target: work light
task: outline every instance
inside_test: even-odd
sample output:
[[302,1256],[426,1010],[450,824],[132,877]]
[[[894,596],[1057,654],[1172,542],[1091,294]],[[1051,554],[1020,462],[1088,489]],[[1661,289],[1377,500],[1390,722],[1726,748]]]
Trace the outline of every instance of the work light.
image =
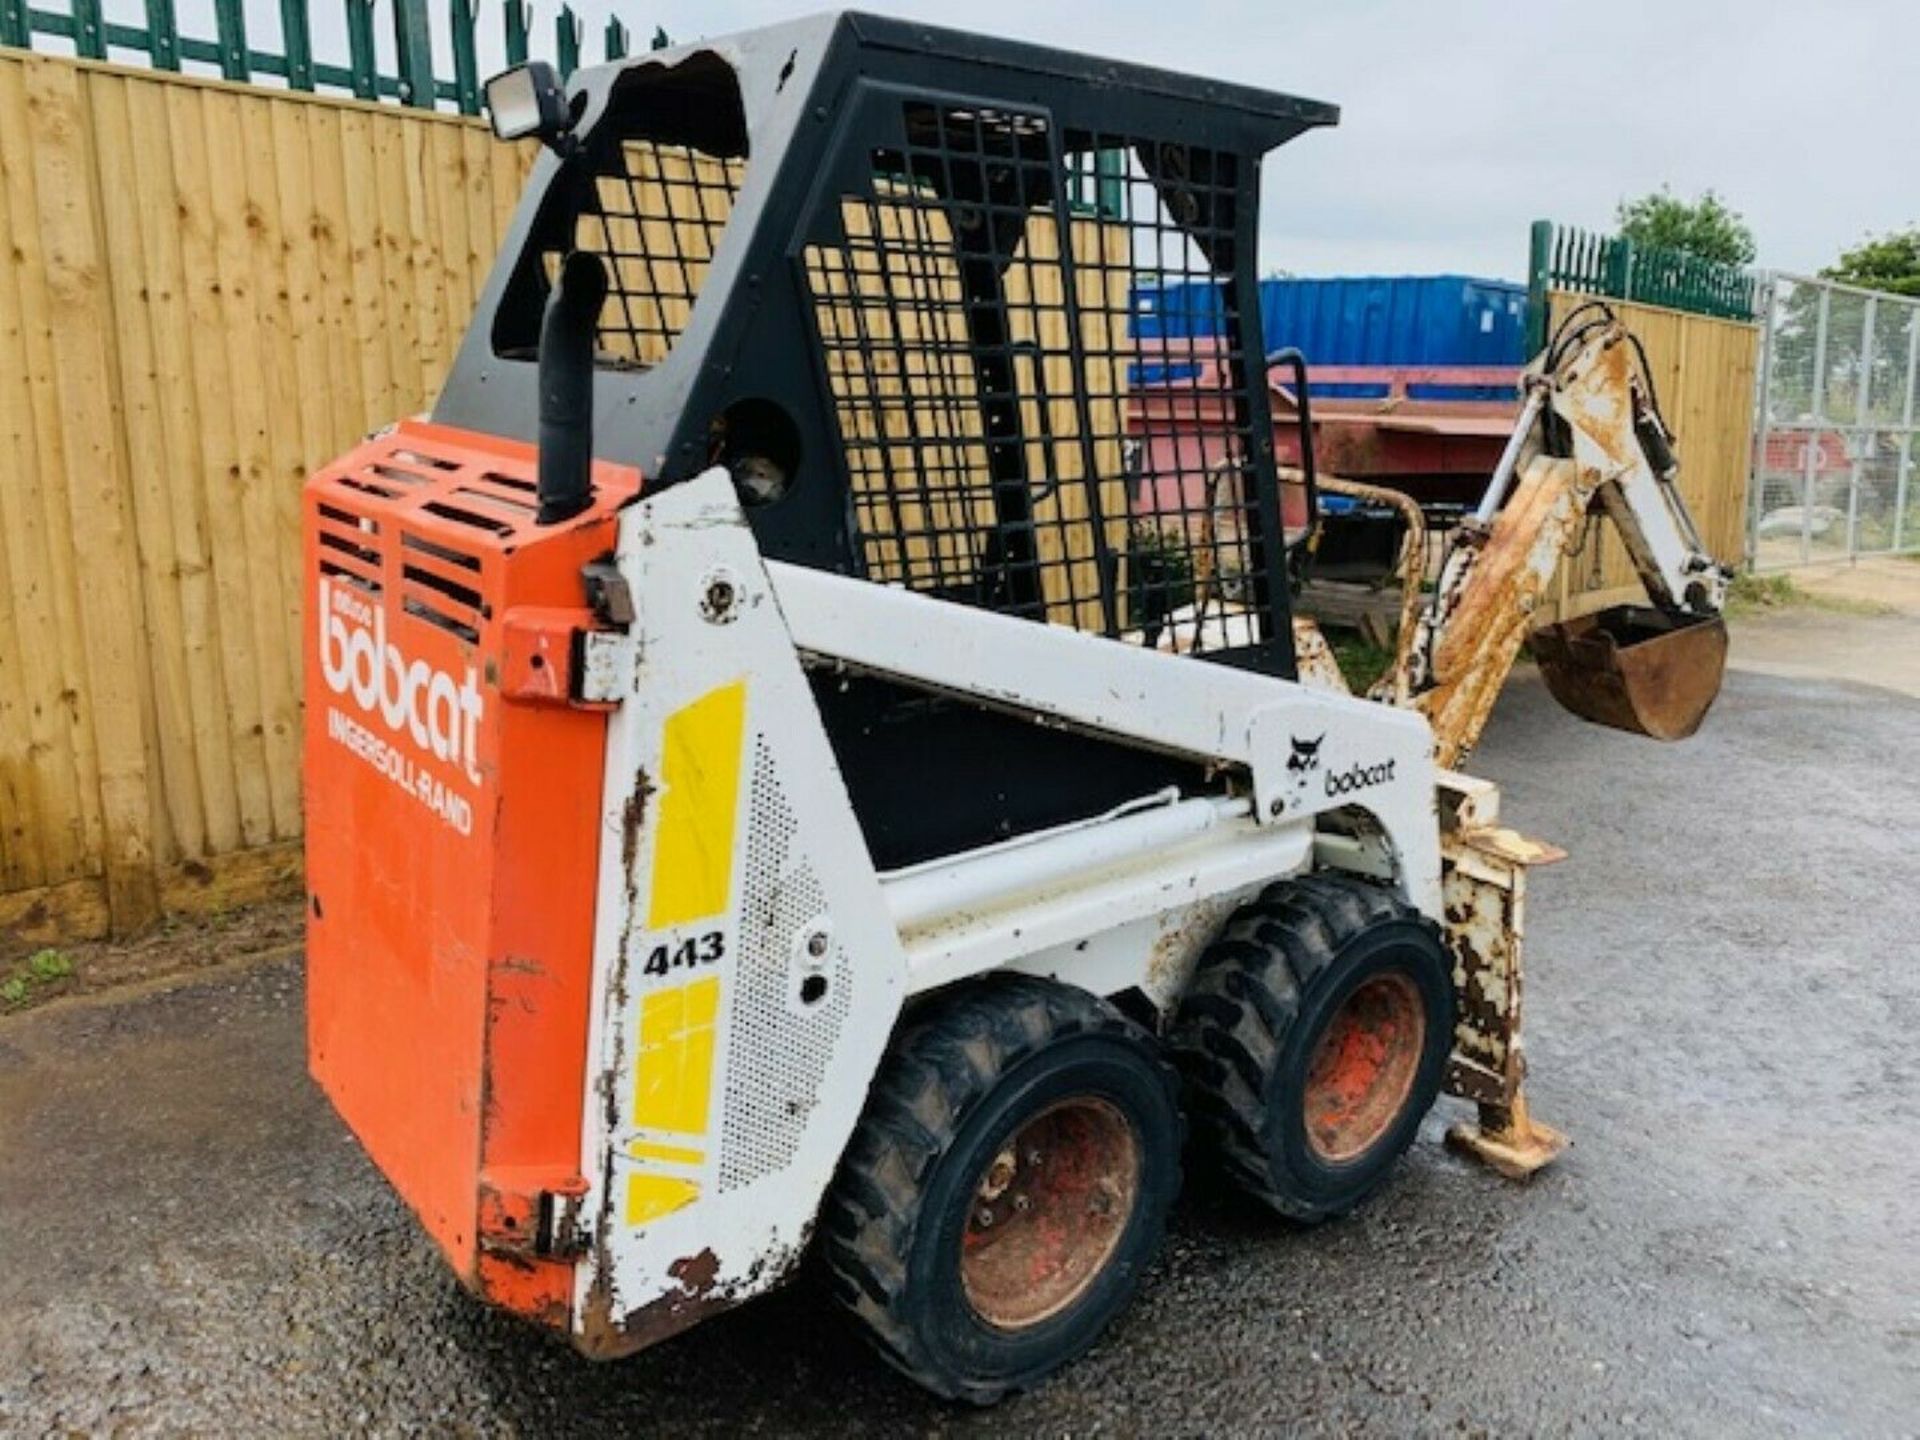
[[518,140],[532,135],[556,150],[570,128],[571,120],[564,90],[552,66],[544,61],[533,61],[498,74],[487,82],[485,88],[490,124],[497,139]]

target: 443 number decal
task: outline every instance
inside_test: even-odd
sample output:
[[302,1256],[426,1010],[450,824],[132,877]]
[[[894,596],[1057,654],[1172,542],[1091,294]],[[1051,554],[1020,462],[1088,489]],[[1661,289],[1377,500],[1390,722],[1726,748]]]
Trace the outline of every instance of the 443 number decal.
[[643,974],[663,978],[676,970],[696,969],[717,962],[725,953],[725,934],[720,930],[711,930],[699,934],[655,944],[650,951],[643,966]]

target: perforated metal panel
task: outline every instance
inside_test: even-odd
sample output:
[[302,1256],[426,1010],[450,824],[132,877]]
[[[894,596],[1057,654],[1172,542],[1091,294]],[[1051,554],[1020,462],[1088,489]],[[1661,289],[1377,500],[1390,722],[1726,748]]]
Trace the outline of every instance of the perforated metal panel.
[[[802,1138],[849,1008],[852,976],[847,954],[832,934],[818,877],[794,847],[795,821],[780,784],[771,752],[764,739],[755,742],[735,997],[730,1013],[719,1189],[728,1192],[786,1168]],[[825,938],[821,955],[808,954],[808,939],[817,934]],[[810,979],[825,985],[816,996]]]

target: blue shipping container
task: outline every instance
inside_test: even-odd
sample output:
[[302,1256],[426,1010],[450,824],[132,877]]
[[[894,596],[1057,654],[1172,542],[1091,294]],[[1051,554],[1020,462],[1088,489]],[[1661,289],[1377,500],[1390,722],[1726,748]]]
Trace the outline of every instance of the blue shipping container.
[[[1390,277],[1276,278],[1260,282],[1260,308],[1267,350],[1298,347],[1311,364],[1385,366],[1446,365],[1492,366],[1524,364],[1527,291],[1518,283],[1455,275]],[[1166,286],[1139,286],[1133,291],[1133,335],[1140,340],[1217,336],[1225,326],[1221,288],[1209,281]]]
[[1453,275],[1429,277],[1380,277],[1267,280],[1260,286],[1262,326],[1269,349],[1297,345],[1313,363],[1336,365],[1515,365],[1525,362],[1526,288],[1516,283]]

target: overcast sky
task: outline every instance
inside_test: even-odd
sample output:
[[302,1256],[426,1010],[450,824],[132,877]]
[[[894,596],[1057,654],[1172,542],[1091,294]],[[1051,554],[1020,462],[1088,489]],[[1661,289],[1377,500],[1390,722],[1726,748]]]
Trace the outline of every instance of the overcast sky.
[[[1619,0],[1560,3],[1550,0],[1084,0],[1076,5],[1037,0],[869,0],[867,8],[1238,80],[1339,104],[1342,123],[1286,145],[1268,161],[1263,267],[1305,274],[1444,273],[1523,279],[1529,221],[1539,217],[1604,229],[1620,199],[1667,184],[1689,196],[1711,185],[1753,225],[1763,266],[1808,271],[1867,235],[1920,222],[1920,53],[1915,41],[1916,0]],[[585,55],[597,61],[606,14],[617,10],[642,48],[657,23],[681,42],[823,9],[791,0],[575,0],[589,22]],[[344,59],[337,0],[313,0],[316,50]],[[254,45],[278,49],[278,0],[247,0]],[[500,0],[480,0],[484,70],[499,64]],[[558,0],[535,0],[536,53],[550,54]],[[211,34],[211,0],[179,0],[182,29]],[[107,0],[110,15],[137,23],[139,0]],[[389,10],[380,5],[381,54],[391,57]],[[435,27],[444,35],[445,0],[431,0]]]

